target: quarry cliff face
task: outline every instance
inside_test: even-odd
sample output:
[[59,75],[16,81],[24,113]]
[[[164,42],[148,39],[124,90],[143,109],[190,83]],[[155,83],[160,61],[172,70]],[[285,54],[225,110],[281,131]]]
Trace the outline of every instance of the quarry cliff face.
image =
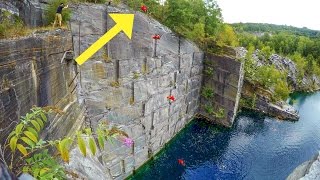
[[[71,22],[71,27],[75,56],[79,55],[105,33],[115,25],[107,13],[134,13],[135,17],[132,40],[129,40],[122,32],[102,48],[88,61],[79,67],[80,76],[79,77],[78,96],[80,100],[86,107],[86,123],[94,129],[99,122],[107,121],[122,128],[134,141],[133,147],[129,148],[119,143],[115,145],[108,144],[109,149],[101,154],[101,158],[84,159],[76,148],[72,152],[73,157],[68,167],[87,177],[109,179],[107,178],[123,179],[135,171],[139,167],[161,150],[169,140],[173,138],[196,114],[202,114],[204,107],[200,101],[203,78],[203,71],[205,55],[198,47],[191,42],[178,36],[169,29],[143,13],[129,11],[125,7],[119,8],[96,5],[82,5],[75,6]],[[216,69],[216,73],[206,77],[215,95],[212,99],[206,100],[206,104],[210,104],[216,109],[222,108],[226,109],[224,118],[218,121],[214,118],[208,119],[214,122],[228,126],[232,125],[236,113],[242,85],[243,71],[243,65],[231,58],[224,59],[214,56],[205,57],[217,65],[212,68]],[[162,37],[156,41],[151,37],[157,33]],[[95,166],[95,171],[89,170],[87,166]],[[175,100],[170,102],[167,96],[173,96]],[[227,90],[221,92],[221,88]],[[206,116],[211,117],[211,113]]]
[[[99,176],[106,178],[104,174],[121,179],[129,175],[151,157],[161,150],[164,145],[189,122],[198,111],[199,106],[203,64],[203,52],[191,42],[177,36],[170,30],[151,18],[141,13],[135,13],[135,19],[132,38],[130,41],[125,35],[121,33],[113,39],[87,62],[80,66],[80,85],[78,89],[79,97],[86,107],[87,122],[94,129],[98,123],[105,120],[122,128],[134,141],[133,147],[129,148],[121,144],[116,145],[104,153],[100,162],[105,172]],[[121,13],[130,13],[128,10],[98,5],[80,5],[75,7],[71,21],[71,27],[74,44],[75,56],[77,56],[116,24],[107,14],[112,12]],[[79,157],[73,159],[70,163],[70,168],[83,172],[84,176],[90,176],[90,172],[79,163],[83,157],[77,152],[73,152]],[[155,34],[161,34],[161,39],[156,42],[152,37]],[[166,98],[171,95],[175,97],[175,101],[171,102]],[[106,147],[112,147],[109,143]]]
[[224,56],[212,55],[206,55],[205,67],[203,73],[203,82],[202,86],[200,115],[204,117],[208,120],[228,127],[232,126],[238,110],[238,106],[241,95],[242,85],[243,87],[244,71],[244,63],[239,61],[235,61],[234,58]]
[[44,16],[44,10],[47,5],[49,2],[49,0],[6,0],[0,2],[0,17],[3,10],[5,10],[20,17],[27,26],[31,27],[35,27],[44,25],[45,19],[43,18]]
[[[40,106],[55,106],[64,111],[61,115],[50,117],[50,121],[43,136],[49,139],[54,139],[74,134],[80,127],[87,127],[95,129],[100,122],[107,122],[118,127],[126,132],[134,141],[133,146],[129,148],[123,145],[120,141],[113,144],[106,144],[107,150],[99,153],[97,157],[83,157],[77,148],[72,149],[70,163],[66,165],[67,169],[89,179],[122,179],[128,176],[157,153],[197,114],[205,115],[211,121],[227,126],[231,126],[235,117],[239,101],[243,75],[242,64],[231,58],[226,58],[204,54],[195,44],[175,34],[169,29],[143,13],[130,11],[124,6],[118,7],[90,4],[72,5],[72,17],[70,23],[71,30],[57,30],[50,32],[34,33],[28,37],[11,40],[0,40],[0,76],[1,80],[0,93],[0,128],[5,129],[1,135],[2,140],[18,121],[33,105]],[[135,13],[135,19],[132,38],[130,41],[124,33],[119,34],[102,48],[91,58],[81,66],[77,65],[71,56],[77,57],[98,39],[115,25],[108,13]],[[205,114],[205,105],[211,105],[215,110],[224,109],[224,118],[217,119],[210,113]],[[215,74],[203,76],[204,59],[211,60]],[[214,97],[208,99],[202,99],[203,84],[212,89]],[[162,37],[156,41],[151,37],[157,33]],[[167,96],[174,96],[174,101],[169,100]]]
[[[34,106],[39,106],[41,107],[50,105],[65,110],[65,114],[54,117],[52,117],[52,121],[48,124],[45,134],[53,138],[67,135],[68,130],[72,129],[73,125],[81,115],[82,108],[76,103],[76,98],[74,89],[76,85],[74,68],[72,63],[67,63],[66,58],[66,52],[72,50],[72,42],[70,32],[66,31],[56,31],[58,32],[35,33],[31,36],[18,39],[0,41],[0,127],[1,131],[0,138],[2,143],[5,141],[6,137],[19,121],[20,117],[25,115]],[[59,127],[57,131],[57,124]]]

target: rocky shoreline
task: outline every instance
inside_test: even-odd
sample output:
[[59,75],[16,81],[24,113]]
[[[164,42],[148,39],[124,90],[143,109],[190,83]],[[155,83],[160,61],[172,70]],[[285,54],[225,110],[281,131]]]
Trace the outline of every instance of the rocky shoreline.
[[272,102],[264,101],[266,100],[262,98],[258,98],[256,104],[256,110],[257,110],[269,115],[270,116],[275,117],[281,120],[289,120],[296,121],[300,118],[298,113],[293,106],[290,105],[284,102],[280,103],[279,105],[271,103]]
[[255,107],[252,107],[242,106],[242,108],[257,112],[268,116],[277,118],[277,119],[281,120],[298,121],[300,117],[298,111],[296,111],[294,107],[284,102],[283,101],[281,105],[274,104],[270,102],[263,97],[258,97],[256,101]]
[[[286,120],[293,120],[295,121],[299,119],[299,114],[294,108],[294,107],[283,101],[275,102],[271,100],[274,95],[273,90],[270,90],[257,86],[248,80],[245,79],[242,91],[242,99],[247,102],[241,105],[242,107],[250,109],[279,119]],[[309,76],[305,75],[299,82],[298,77],[298,70],[295,63],[290,59],[286,57],[283,57],[277,54],[273,54],[268,57],[264,57],[260,50],[256,49],[252,55],[252,59],[253,59],[257,66],[272,65],[281,72],[288,71],[287,82],[291,86],[293,92],[312,92],[316,91],[320,89],[320,78],[315,75]],[[241,59],[245,58],[248,52],[244,47],[235,48],[235,50],[238,58]]]
[[307,180],[311,180],[320,179],[320,153],[318,152],[312,159],[303,163],[293,170],[293,172],[288,176],[286,180],[296,180],[300,179]]

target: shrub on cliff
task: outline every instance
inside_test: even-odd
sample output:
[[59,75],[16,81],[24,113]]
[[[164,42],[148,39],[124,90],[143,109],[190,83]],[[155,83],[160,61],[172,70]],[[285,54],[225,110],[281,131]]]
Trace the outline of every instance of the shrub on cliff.
[[274,95],[276,99],[285,100],[289,97],[290,91],[288,87],[288,86],[287,82],[284,81],[280,81],[276,84],[275,89],[275,93]]
[[[28,173],[37,179],[66,179],[63,167],[58,163],[60,158],[65,162],[69,162],[70,154],[69,154],[72,144],[76,143],[85,158],[88,154],[87,149],[89,149],[92,155],[102,156],[102,152],[105,148],[105,142],[108,141],[112,142],[113,140],[117,139],[123,142],[127,147],[131,147],[133,144],[133,140],[124,132],[114,127],[110,127],[106,122],[99,124],[95,131],[92,131],[90,127],[76,132],[76,135],[69,137],[64,137],[61,139],[47,141],[41,138],[41,133],[45,128],[48,120],[46,115],[51,112],[62,113],[62,111],[54,107],[48,107],[44,108],[34,107],[31,112],[22,117],[20,121],[6,139],[4,145],[0,144],[0,165],[2,163],[15,174],[18,175],[22,173]],[[57,151],[57,155],[53,156],[47,152],[49,149]]]
[[13,37],[22,36],[26,34],[26,33],[23,22],[22,21],[18,16],[14,15],[12,15],[9,11],[3,10],[1,10],[0,13],[0,39],[5,38],[9,38]]
[[[216,2],[212,0],[202,1],[204,0],[166,0],[162,6],[157,0],[127,0],[126,4],[135,10],[139,10],[140,6],[143,4],[148,7],[148,14],[152,16],[171,29],[181,36],[185,37],[195,42],[200,46],[204,45],[206,41],[211,41],[216,39],[217,34],[221,31],[225,31],[230,32],[230,28],[233,28],[228,26],[223,26],[221,11]],[[224,36],[221,34],[220,42],[226,39],[228,35]],[[230,41],[230,38],[227,40]]]
[[226,45],[232,46],[235,47],[239,45],[239,44],[236,33],[234,31],[231,25],[224,24],[221,28],[220,32],[217,35],[216,40],[217,44],[221,46]]

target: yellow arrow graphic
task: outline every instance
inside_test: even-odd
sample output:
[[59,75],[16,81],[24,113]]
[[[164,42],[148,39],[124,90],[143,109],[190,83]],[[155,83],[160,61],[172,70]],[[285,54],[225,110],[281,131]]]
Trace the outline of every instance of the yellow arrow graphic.
[[122,31],[127,35],[130,40],[132,36],[133,25],[134,19],[134,14],[109,14],[114,21],[115,21],[116,25],[113,27],[98,40],[93,44],[85,51],[78,57],[77,56],[76,61],[80,66],[92,56],[107,43],[119,33]]

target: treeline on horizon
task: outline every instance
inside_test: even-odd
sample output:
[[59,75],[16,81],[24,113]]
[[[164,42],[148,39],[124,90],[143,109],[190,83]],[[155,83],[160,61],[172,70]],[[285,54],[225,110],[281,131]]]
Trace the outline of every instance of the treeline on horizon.
[[314,30],[306,28],[307,27],[300,28],[292,26],[284,25],[279,25],[264,23],[231,23],[233,24],[229,24],[238,32],[247,32],[254,33],[267,32],[275,34],[276,33],[284,32],[296,35],[302,36],[306,36],[311,38],[320,37],[320,31],[318,30]]
[[[289,28],[282,30],[281,29],[282,26],[277,25],[267,26],[266,31],[262,31],[263,27],[266,27],[265,24],[261,24],[261,28],[262,27],[257,35],[257,31],[252,30],[258,28],[258,24],[254,24],[253,29],[247,28],[239,28],[239,26],[235,27],[240,46],[246,47],[248,50],[257,49],[261,50],[261,51],[266,58],[269,58],[271,54],[276,53],[289,58],[293,60],[296,64],[300,80],[306,75],[310,75],[315,74],[320,76],[320,37],[315,37],[307,35],[297,35],[300,34],[306,33],[305,28],[292,28],[296,31],[288,31]],[[242,26],[243,27],[251,27],[251,24]],[[312,34],[317,31],[311,30],[307,32],[310,32]],[[245,29],[250,29],[246,32]]]

